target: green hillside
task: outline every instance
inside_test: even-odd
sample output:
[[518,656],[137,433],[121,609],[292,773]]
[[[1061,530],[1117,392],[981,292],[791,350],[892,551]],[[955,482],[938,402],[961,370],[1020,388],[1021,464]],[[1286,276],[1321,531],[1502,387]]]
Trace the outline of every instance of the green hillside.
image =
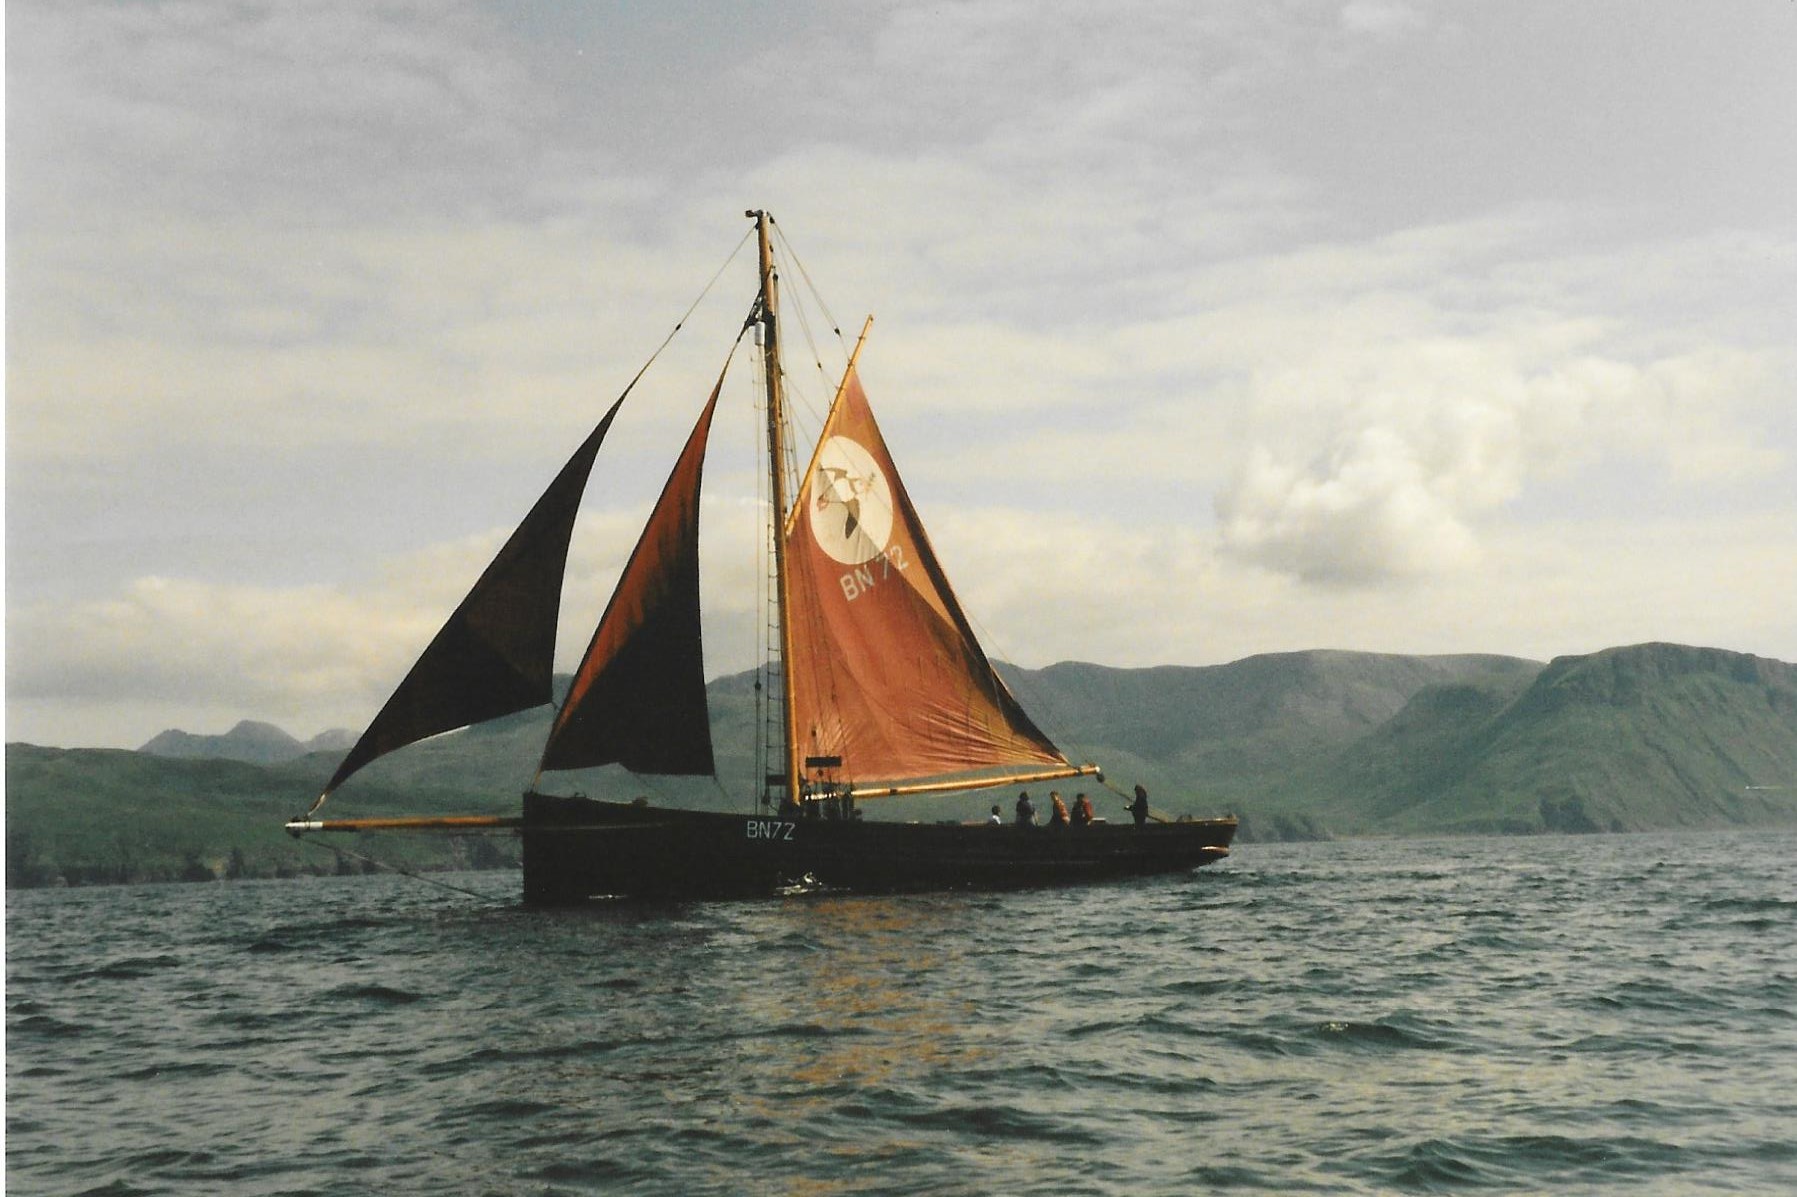
[[1120,777],[1142,771],[1168,786],[1198,784],[1205,793],[1218,793],[1241,805],[1278,789],[1294,770],[1368,734],[1398,715],[1419,690],[1438,683],[1521,688],[1541,670],[1539,662],[1488,655],[1408,656],[1319,650],[1258,656],[1214,667],[1161,667],[1133,670],[1069,663],[1009,677],[1023,701],[1067,747],[1106,764]]
[[[1539,663],[1494,656],[1413,657],[1324,651],[1260,656],[1221,666],[1122,670],[1069,662],[1038,671],[1005,670],[1019,697],[1072,758],[1102,762],[1115,785],[1147,784],[1158,811],[1243,816],[1243,840],[1324,836],[1569,832],[1797,824],[1797,667],[1744,654],[1655,643]],[[364,867],[280,832],[281,821],[304,810],[335,767],[339,753],[314,753],[276,764],[12,744],[6,748],[8,886],[291,874]],[[326,813],[513,813],[534,769],[550,715],[546,707],[431,740],[375,761],[343,787]],[[744,809],[755,788],[754,729],[758,718],[750,674],[716,681],[710,690],[720,780],[639,778],[617,769],[555,775],[548,789],[687,806]],[[335,841],[380,860],[424,868],[506,865],[516,861],[516,840],[503,836],[388,836]],[[968,819],[1011,794],[977,792],[866,803],[869,819]],[[1122,801],[1087,780],[1064,787],[1091,791],[1101,815],[1120,816]],[[157,738],[185,753],[199,737]]]
[[1650,644],[1555,660],[1526,686],[1460,685],[1421,689],[1389,723],[1291,779],[1281,807],[1352,834],[1452,834],[1623,831],[1797,823],[1797,667],[1749,655],[1663,644]]
[[[304,809],[308,790],[315,793],[335,762],[314,757],[274,768],[227,760],[168,759],[124,750],[58,749],[11,743],[6,750],[6,880],[9,887],[62,883],[77,884],[283,876],[354,869],[358,863],[292,839],[279,829],[282,821]],[[515,842],[488,838],[394,839],[382,847],[382,860],[427,867],[473,867],[516,862]],[[459,809],[467,796],[457,789],[367,787],[358,810],[370,814]]]

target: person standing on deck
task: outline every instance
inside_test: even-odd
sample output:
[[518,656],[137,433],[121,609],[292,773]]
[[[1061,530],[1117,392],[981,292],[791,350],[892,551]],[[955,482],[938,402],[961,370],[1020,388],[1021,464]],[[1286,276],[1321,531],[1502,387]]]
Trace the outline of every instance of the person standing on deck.
[[1020,794],[1015,807],[1016,815],[1016,825],[1020,827],[1035,826],[1036,813],[1026,790]]
[[1049,822],[1050,828],[1065,828],[1068,823],[1068,810],[1058,791],[1051,791],[1050,797],[1052,806],[1052,810]]
[[1138,784],[1134,788],[1134,801],[1129,808],[1137,827],[1143,827],[1147,821],[1149,809],[1147,791],[1142,785]]
[[1088,826],[1093,822],[1094,814],[1092,805],[1087,795],[1083,792],[1077,794],[1072,810],[1071,820],[1074,827],[1083,827]]
[[990,816],[987,821],[988,826],[1002,826],[1001,808],[996,804],[992,806]]

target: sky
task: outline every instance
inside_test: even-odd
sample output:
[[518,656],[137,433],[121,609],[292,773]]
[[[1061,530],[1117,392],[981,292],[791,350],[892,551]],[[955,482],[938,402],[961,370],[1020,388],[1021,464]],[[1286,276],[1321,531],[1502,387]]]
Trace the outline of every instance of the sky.
[[[367,721],[559,466],[749,231],[746,208],[772,210],[818,302],[817,345],[788,361],[804,411],[865,315],[877,316],[860,372],[913,501],[991,655],[1021,664],[1202,665],[1308,648],[1551,657],[1661,639],[1797,661],[1797,78],[1797,6],[1787,0],[1512,2],[1057,0],[581,3],[339,0],[14,0],[6,6],[6,740],[133,748],[167,727],[209,734],[258,718],[302,737]],[[620,417],[597,467],[570,562],[560,666],[571,668],[753,295],[752,259],[739,254]],[[753,420],[745,381],[715,431],[703,536],[713,676],[754,659]]]

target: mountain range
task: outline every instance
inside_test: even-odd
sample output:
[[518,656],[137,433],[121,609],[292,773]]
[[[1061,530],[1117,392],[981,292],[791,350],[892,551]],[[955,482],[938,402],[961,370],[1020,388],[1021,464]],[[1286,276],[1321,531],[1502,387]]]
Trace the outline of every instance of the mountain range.
[[176,729],[164,730],[137,750],[155,756],[179,759],[219,759],[261,764],[271,764],[293,760],[315,752],[346,752],[355,742],[355,733],[347,729],[332,729],[303,742],[271,724],[244,719],[223,735],[199,735]]
[[[1101,762],[1112,785],[1146,784],[1158,811],[1239,814],[1243,839],[1460,834],[1515,834],[1797,825],[1797,665],[1718,649],[1646,643],[1543,663],[1490,655],[1410,656],[1321,650],[1256,656],[1222,666],[1121,669],[1078,663],[1002,671],[1024,704],[1072,758]],[[354,737],[339,730],[302,742],[272,726],[247,721],[218,737],[166,731],[135,752],[7,745],[8,885],[230,875],[256,876],[355,866],[282,836],[278,824],[311,801]],[[515,811],[518,793],[533,774],[550,715],[547,706],[427,741],[371,763],[331,801],[348,813]],[[553,787],[614,798],[648,794],[660,803],[731,808],[754,792],[756,699],[753,673],[719,679],[709,686],[719,780],[638,778],[614,769],[559,775]],[[392,836],[381,857],[421,867],[511,862],[516,843]],[[867,818],[963,819],[994,800],[988,791],[866,803]],[[1120,813],[1122,800],[1084,782],[1104,813]]]

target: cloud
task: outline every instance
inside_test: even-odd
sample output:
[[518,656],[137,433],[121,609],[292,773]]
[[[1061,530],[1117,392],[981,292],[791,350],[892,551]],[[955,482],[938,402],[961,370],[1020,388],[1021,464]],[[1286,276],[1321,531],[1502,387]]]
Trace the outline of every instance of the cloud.
[[1432,571],[1476,561],[1475,537],[1451,506],[1441,501],[1411,446],[1385,429],[1364,429],[1308,471],[1277,461],[1268,447],[1257,447],[1231,490],[1218,503],[1226,544],[1238,554],[1309,581],[1361,583]]
[[[946,3],[758,7],[754,23],[696,19],[654,6],[220,2],[50,4],[9,7],[9,678],[20,719],[51,704],[136,703],[117,723],[150,733],[191,714],[350,722],[380,699],[498,541],[485,528],[518,514],[740,236],[743,207],[772,207],[805,264],[785,276],[789,301],[817,281],[849,338],[865,310],[881,315],[863,370],[900,464],[960,587],[1001,632],[997,652],[1146,664],[1309,645],[1496,648],[1529,642],[1518,611],[1531,606],[1523,568],[1570,569],[1558,550],[1521,554],[1525,534],[1559,539],[1638,588],[1652,572],[1585,534],[1632,510],[1650,542],[1669,513],[1764,522],[1763,551],[1790,554],[1797,239],[1777,198],[1791,193],[1790,74],[1776,58],[1775,13],[1702,28],[1700,16],[1630,15],[1631,54],[1610,56],[1609,10],[1439,13],[1395,0],[1316,5]],[[749,294],[740,275],[722,282],[613,429],[589,502],[598,528],[575,546],[565,638],[579,646],[665,464],[714,376]],[[753,645],[758,567],[723,548],[741,500],[707,532],[707,573],[727,600],[718,627]],[[1647,627],[1592,587],[1552,580],[1593,614],[1554,613],[1553,625]],[[1427,599],[1491,621],[1489,643],[1411,604]],[[714,456],[708,477],[753,496],[751,474]],[[718,451],[749,450],[721,412]],[[831,387],[813,377],[797,389],[819,411]]]
[[[221,442],[284,446],[290,453],[350,443],[405,445],[444,429],[479,429],[483,444],[518,444],[533,432],[520,418],[558,420],[573,428],[591,412],[600,386],[622,385],[693,299],[693,278],[705,278],[729,243],[721,236],[702,249],[665,248],[653,261],[638,245],[595,240],[590,228],[529,229],[513,225],[373,225],[330,233],[281,231],[226,220],[165,225],[154,235],[142,224],[101,247],[78,237],[24,251],[13,284],[30,302],[19,315],[9,381],[9,420],[13,452],[25,461],[69,453],[140,454],[150,445]],[[673,385],[707,386],[742,314],[734,299],[712,305],[698,330],[727,329],[703,364],[674,362]]]
[[7,14],[19,51],[9,62],[19,150],[34,166],[8,196],[28,212],[90,220],[133,208],[199,210],[218,218],[271,210],[312,223],[336,223],[353,214],[479,204],[516,191],[517,168],[534,153],[532,114],[549,101],[513,56],[493,49],[506,43],[505,31],[472,4],[359,3],[336,0],[302,6],[265,2],[221,3],[187,0],[162,5],[14,4]]
[[[1214,498],[1223,548],[1245,561],[1321,585],[1366,585],[1475,568],[1487,536],[1512,504],[1536,489],[1596,470],[1632,472],[1696,494],[1769,482],[1794,467],[1786,411],[1791,352],[1729,338],[1717,308],[1670,332],[1641,280],[1669,288],[1670,264],[1700,256],[1689,244],[1588,246],[1563,255],[1551,251],[1570,223],[1545,211],[1314,249],[1223,267],[1196,287],[1214,307],[1190,325],[1208,331],[1193,377],[1234,408],[1236,468]],[[1594,478],[1586,490],[1560,488],[1561,497],[1596,515],[1607,498]],[[1740,252],[1722,253],[1706,238],[1713,268],[1742,272]],[[1730,302],[1752,327],[1751,292]]]
[[[138,744],[184,717],[220,731],[244,716],[265,719],[302,733],[362,722],[371,717],[479,576],[511,530],[507,527],[425,546],[386,561],[378,572],[343,585],[254,585],[157,576],[135,577],[107,596],[74,604],[36,603],[9,608],[7,680],[10,719],[19,711],[81,744],[80,717],[55,713],[121,705],[131,709],[129,743]],[[721,646],[707,655],[713,675],[752,667],[754,626],[761,621],[756,566],[742,546],[753,543],[758,504],[706,501],[701,555],[708,599],[708,639]],[[645,505],[584,512],[571,543],[564,583],[557,669],[573,670],[647,516]]]
[[[133,580],[117,595],[67,608],[43,603],[9,613],[8,702],[27,705],[43,700],[105,703],[120,695],[153,695],[172,706],[205,705],[238,712],[317,713],[319,700],[364,688],[367,674],[391,655],[382,632],[415,636],[419,630],[412,619],[369,620],[369,605],[322,586],[288,589],[210,585],[192,580],[150,577]],[[333,645],[331,653],[319,653],[319,644]]]
[[965,507],[925,514],[945,568],[991,655],[1034,668],[1067,659],[1122,666],[1226,662],[1257,653],[1324,647],[1403,653],[1489,652],[1541,659],[1655,639],[1736,648],[1797,659],[1797,616],[1787,598],[1797,591],[1797,556],[1788,552],[1788,512],[1624,515],[1540,520],[1485,529],[1480,569],[1423,574],[1401,587],[1313,586],[1221,551],[1215,535],[1198,528],[1004,507]]
[[1522,328],[1497,328],[1484,336],[1421,340],[1405,337],[1352,350],[1326,349],[1257,382],[1255,423],[1242,466],[1215,500],[1224,546],[1230,553],[1314,583],[1363,584],[1469,568],[1478,562],[1483,531],[1498,512],[1532,485],[1619,454],[1684,485],[1763,478],[1790,464],[1782,451],[1748,441],[1748,429],[1729,417],[1767,379],[1764,355],[1721,349],[1637,365],[1592,353],[1570,356],[1538,350],[1559,338]]

